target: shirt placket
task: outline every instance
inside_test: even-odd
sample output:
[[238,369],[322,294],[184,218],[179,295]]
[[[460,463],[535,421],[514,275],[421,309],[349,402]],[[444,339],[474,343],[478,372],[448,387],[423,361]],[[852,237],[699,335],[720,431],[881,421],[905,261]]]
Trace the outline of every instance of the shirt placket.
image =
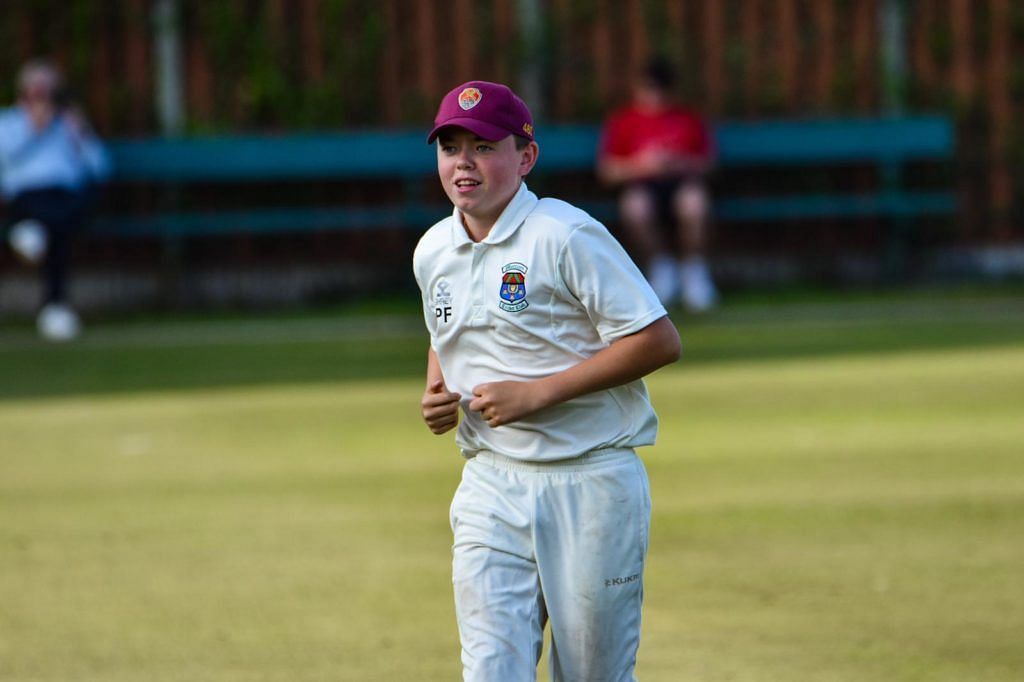
[[470,324],[476,326],[484,324],[486,317],[486,296],[487,290],[486,273],[487,255],[488,249],[486,244],[480,243],[473,243],[472,248],[471,275],[472,285],[472,304],[470,318]]

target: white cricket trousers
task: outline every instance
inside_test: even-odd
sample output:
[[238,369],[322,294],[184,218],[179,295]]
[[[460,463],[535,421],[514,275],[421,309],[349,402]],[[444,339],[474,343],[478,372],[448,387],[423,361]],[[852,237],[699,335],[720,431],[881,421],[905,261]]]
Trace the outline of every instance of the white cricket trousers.
[[548,463],[528,463],[486,451],[467,461],[451,507],[454,595],[461,643],[464,680],[475,682],[526,682],[536,680],[545,623],[551,621],[552,644],[549,656],[551,676],[557,682],[621,682],[633,680],[640,633],[643,571],[647,548],[650,517],[649,483],[643,464],[631,449],[598,450],[575,459]]

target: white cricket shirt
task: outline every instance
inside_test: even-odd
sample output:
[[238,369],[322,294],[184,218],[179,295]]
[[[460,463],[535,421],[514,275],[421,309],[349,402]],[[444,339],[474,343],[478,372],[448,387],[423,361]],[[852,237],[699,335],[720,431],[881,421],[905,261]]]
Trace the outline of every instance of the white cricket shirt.
[[642,380],[576,398],[533,414],[517,422],[493,428],[468,407],[475,385],[494,381],[539,379],[572,367],[622,337],[637,332],[667,313],[634,263],[604,226],[585,212],[565,202],[547,198],[540,200],[523,183],[485,239],[475,244],[465,231],[459,210],[433,226],[423,235],[414,253],[414,273],[422,293],[425,321],[449,391],[461,393],[463,413],[455,441],[467,458],[484,449],[524,460],[547,461],[574,457],[597,448],[650,446],[656,438],[657,419]]

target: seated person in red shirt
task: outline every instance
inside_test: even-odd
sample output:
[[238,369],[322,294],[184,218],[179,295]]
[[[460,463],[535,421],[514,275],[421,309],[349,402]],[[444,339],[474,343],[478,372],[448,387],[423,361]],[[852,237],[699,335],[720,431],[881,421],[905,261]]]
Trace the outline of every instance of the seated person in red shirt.
[[675,74],[667,60],[656,57],[650,61],[634,86],[633,101],[610,116],[606,123],[599,152],[597,173],[602,181],[620,189],[620,213],[625,228],[652,287],[665,305],[681,301],[690,310],[700,312],[712,308],[717,301],[717,294],[704,259],[710,206],[706,177],[713,164],[713,145],[703,120],[694,112],[673,102],[670,94]]

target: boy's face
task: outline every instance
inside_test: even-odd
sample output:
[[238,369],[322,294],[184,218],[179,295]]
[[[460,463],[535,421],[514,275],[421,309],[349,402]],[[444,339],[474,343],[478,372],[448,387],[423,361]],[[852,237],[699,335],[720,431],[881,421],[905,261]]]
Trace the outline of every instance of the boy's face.
[[481,227],[489,228],[518,190],[521,178],[529,173],[537,159],[538,147],[534,141],[522,149],[517,149],[514,137],[510,135],[499,141],[488,141],[463,128],[452,127],[442,131],[438,138],[437,147],[438,171],[445,193],[462,214]]

